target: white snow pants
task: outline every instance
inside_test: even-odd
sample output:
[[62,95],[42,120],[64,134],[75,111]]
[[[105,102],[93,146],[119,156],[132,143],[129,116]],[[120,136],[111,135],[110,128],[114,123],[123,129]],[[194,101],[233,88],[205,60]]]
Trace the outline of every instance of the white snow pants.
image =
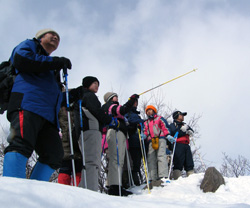
[[168,165],[166,153],[166,140],[164,139],[159,139],[159,146],[158,150],[154,150],[152,146],[152,142],[149,143],[148,156],[147,155],[149,174],[149,180],[157,180],[158,178],[167,177],[168,177]]
[[[101,146],[102,136],[100,131],[96,130],[88,130],[83,133],[84,142],[84,146],[85,162],[86,171],[87,189],[95,191],[98,191],[98,181],[100,168],[101,162],[101,153],[102,149]],[[79,182],[79,187],[85,187],[84,180],[84,170],[82,170],[81,179],[80,184]],[[81,137],[80,135],[79,141],[80,145],[80,150],[81,148]]]
[[[125,153],[126,143],[126,138],[123,132],[114,130],[115,129],[109,129],[106,136],[108,145],[109,155],[108,175],[108,185],[119,185],[119,178],[120,177],[121,182],[122,175],[122,173],[124,162]],[[116,135],[117,137],[118,143],[119,161],[120,171],[120,175],[119,177],[118,175],[118,169],[117,152],[116,141]]]

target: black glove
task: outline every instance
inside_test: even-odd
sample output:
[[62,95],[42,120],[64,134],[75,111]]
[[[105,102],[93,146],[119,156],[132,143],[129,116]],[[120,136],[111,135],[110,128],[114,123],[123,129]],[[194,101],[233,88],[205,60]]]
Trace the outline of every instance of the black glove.
[[65,66],[67,69],[71,69],[72,67],[71,61],[67,58],[63,57],[53,57],[53,61],[55,69],[58,70],[63,69]]
[[130,96],[128,100],[125,105],[126,107],[131,108],[138,99],[139,97],[140,96],[136,94],[132,94],[134,95]]
[[130,96],[129,99],[129,100],[132,99],[138,100],[140,96],[141,95],[134,94]]
[[134,99],[138,100],[139,99],[139,95],[137,94],[132,94],[134,95],[130,96],[130,99]]
[[70,91],[69,93],[70,97],[70,103],[73,102],[75,102],[82,99],[84,92],[83,94],[83,89],[82,85],[78,87],[71,90]]

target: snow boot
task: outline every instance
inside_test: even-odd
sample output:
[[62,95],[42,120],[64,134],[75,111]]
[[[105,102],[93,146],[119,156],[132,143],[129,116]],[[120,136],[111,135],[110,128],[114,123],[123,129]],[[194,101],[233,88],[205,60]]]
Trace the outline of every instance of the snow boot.
[[182,174],[180,170],[177,169],[173,171],[173,176],[174,180],[177,180]]
[[58,183],[66,185],[71,185],[71,176],[65,173],[59,173],[58,178]]
[[26,178],[26,164],[28,160],[28,158],[17,152],[7,152],[4,157],[3,168],[3,176],[12,177],[22,178]]
[[187,176],[187,177],[193,174],[194,174],[194,170],[190,170],[186,172]]
[[[152,187],[163,187],[162,182],[162,180],[160,179],[158,180],[153,180],[149,181],[149,188],[150,190],[154,188]],[[148,189],[147,184],[143,189],[145,190]]]
[[50,167],[49,165],[41,163],[38,161],[34,167],[31,173],[30,178],[31,179],[33,179],[43,181],[49,181],[49,180],[51,176],[55,170]]
[[[109,187],[108,194],[110,195],[119,196],[119,185],[112,185]],[[132,192],[128,191],[122,187],[121,188],[121,196],[127,196],[133,194]]]

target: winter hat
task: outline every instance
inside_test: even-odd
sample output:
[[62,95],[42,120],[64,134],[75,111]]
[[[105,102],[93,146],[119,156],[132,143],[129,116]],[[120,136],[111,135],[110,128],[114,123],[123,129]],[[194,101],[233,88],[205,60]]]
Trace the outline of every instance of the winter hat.
[[97,81],[98,83],[98,87],[100,85],[99,80],[95,77],[89,76],[87,76],[83,78],[82,83],[83,87],[85,88],[89,88],[93,82]]
[[148,105],[145,110],[146,114],[148,110],[151,109],[156,113],[157,113],[157,109],[152,105]]
[[56,34],[58,37],[60,41],[60,36],[59,35],[55,30],[48,28],[47,29],[43,29],[37,32],[35,36],[37,38],[35,39],[40,39],[41,37],[47,33],[51,32]]
[[187,112],[175,111],[172,116],[174,120],[175,119],[178,119],[178,116],[181,115],[186,116],[187,114]]
[[118,95],[116,93],[112,92],[107,92],[104,96],[104,101],[107,102],[111,99],[116,96],[118,97]]

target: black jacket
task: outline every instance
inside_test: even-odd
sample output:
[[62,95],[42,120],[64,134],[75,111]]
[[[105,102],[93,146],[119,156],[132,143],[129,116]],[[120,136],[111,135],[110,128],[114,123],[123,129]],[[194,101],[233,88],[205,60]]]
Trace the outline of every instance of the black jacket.
[[[174,120],[173,123],[171,123],[169,127],[170,129],[171,136],[174,136],[177,131],[179,131],[178,138],[185,136],[187,134],[186,130],[184,133],[182,130],[179,129],[185,124],[184,122],[180,122],[176,120]],[[189,130],[193,131],[193,130],[190,126],[187,130],[187,131]]]
[[135,109],[137,108],[133,107],[132,107],[131,111],[126,114],[125,116],[127,119],[129,123],[128,128],[129,140],[129,146],[132,147],[140,147],[140,144],[138,132],[138,127],[140,131],[141,130],[138,124],[142,123],[143,125],[144,121],[139,115],[141,113]]
[[110,101],[106,103],[102,106],[102,109],[106,112],[104,113],[112,115],[112,117],[116,117],[119,120],[120,124],[119,130],[123,132],[126,137],[127,133],[127,127],[124,119],[123,116],[130,111],[133,105],[135,100],[134,99],[130,99],[128,102],[123,105],[124,106],[119,105],[119,102],[116,102]]
[[[101,108],[101,104],[96,95],[91,91],[87,89],[83,89],[82,106],[82,115],[83,127],[83,131],[91,130],[97,130],[102,131],[104,125],[108,125],[112,120],[111,116],[106,114],[104,110]],[[80,127],[80,114],[79,103],[76,103],[74,111],[75,119],[74,117],[77,135],[80,135],[81,128]]]

